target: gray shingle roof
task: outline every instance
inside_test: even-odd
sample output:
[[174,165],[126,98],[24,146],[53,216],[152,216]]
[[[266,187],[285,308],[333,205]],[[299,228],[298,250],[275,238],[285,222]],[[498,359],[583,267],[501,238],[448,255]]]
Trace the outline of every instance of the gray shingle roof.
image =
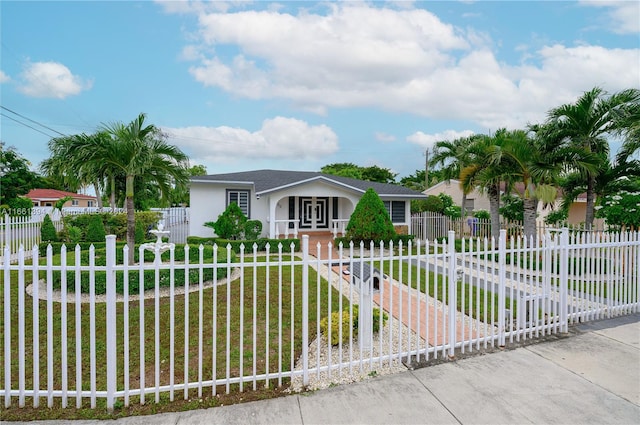
[[390,196],[420,198],[426,197],[421,193],[398,185],[373,182],[360,180],[316,172],[277,170],[257,170],[251,171],[191,177],[191,181],[196,182],[227,183],[244,183],[253,185],[257,194],[264,194],[285,188],[316,180],[322,180],[363,194],[368,188],[372,188],[381,196]]

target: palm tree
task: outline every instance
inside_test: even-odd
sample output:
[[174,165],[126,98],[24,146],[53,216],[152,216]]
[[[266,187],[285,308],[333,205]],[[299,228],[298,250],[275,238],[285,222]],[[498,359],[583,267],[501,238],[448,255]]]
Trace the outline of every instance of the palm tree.
[[65,187],[72,191],[78,191],[82,186],[93,185],[94,187],[99,208],[102,208],[102,201],[101,190],[105,185],[104,176],[97,164],[85,162],[81,154],[87,145],[94,145],[104,138],[104,134],[98,133],[92,135],[82,134],[67,136],[51,139],[47,145],[51,153],[50,157],[41,162],[40,169],[46,176],[51,178],[60,183]]
[[[459,179],[461,170],[465,168],[469,164],[470,160],[469,147],[478,136],[470,136],[456,139],[452,141],[438,141],[434,147],[434,154],[432,158],[432,163],[442,165],[442,170],[443,176],[448,182],[452,179]],[[461,216],[463,220],[466,215],[465,210],[467,196],[473,188],[471,187],[462,187]]]
[[89,155],[86,161],[90,163],[101,163],[115,174],[120,173],[125,175],[127,223],[127,243],[129,247],[129,260],[133,263],[135,232],[134,195],[134,184],[136,177],[142,176],[146,179],[154,181],[163,197],[169,196],[172,184],[184,184],[188,179],[187,167],[189,158],[178,148],[167,143],[164,139],[158,128],[153,125],[145,125],[145,113],[140,115],[128,124],[114,123],[103,126],[103,130],[108,133],[111,137],[97,153]]
[[586,92],[573,104],[566,104],[551,110],[548,114],[547,124],[551,130],[550,137],[558,141],[559,145],[569,146],[589,156],[594,155],[599,158],[599,165],[593,170],[579,168],[574,171],[579,173],[584,183],[587,201],[586,208],[585,224],[587,229],[591,229],[594,218],[596,195],[596,181],[597,175],[607,168],[609,160],[609,144],[607,138],[621,131],[621,117],[629,117],[626,113],[635,104],[637,109],[639,95],[636,89],[626,90],[605,98],[605,92],[597,87]]
[[469,161],[468,165],[461,170],[460,174],[461,184],[464,190],[470,191],[473,187],[477,186],[486,191],[490,202],[491,230],[492,237],[497,240],[499,236],[500,226],[500,185],[504,182],[510,187],[509,179],[510,169],[509,159],[503,155],[502,145],[504,142],[504,136],[498,131],[495,137],[480,135],[474,138],[474,142],[468,147]]
[[510,131],[502,130],[496,133],[504,137],[502,154],[511,159],[511,168],[510,173],[511,177],[523,184],[523,191],[520,195],[523,202],[523,222],[524,236],[529,239],[535,236],[536,230],[537,209],[540,200],[547,204],[553,202],[557,196],[557,179],[561,171],[562,163],[558,156],[545,151],[544,146],[540,145],[546,141],[541,138],[531,138],[526,130],[518,130]]

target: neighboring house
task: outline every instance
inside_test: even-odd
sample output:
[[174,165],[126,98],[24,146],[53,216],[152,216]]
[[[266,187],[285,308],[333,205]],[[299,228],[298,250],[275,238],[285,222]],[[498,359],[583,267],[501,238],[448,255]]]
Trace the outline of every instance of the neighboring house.
[[[451,197],[455,205],[461,206],[463,192],[460,186],[460,182],[457,180],[451,179],[453,180],[439,182],[435,185],[430,187],[422,192],[427,196],[438,196],[441,192]],[[479,210],[485,210],[489,211],[489,198],[482,192],[475,188],[471,193],[467,194],[465,210],[470,213]]]
[[[449,181],[443,181],[427,189],[423,192],[426,196],[444,193],[452,197],[454,204],[460,206],[462,199],[462,191],[459,180],[453,179]],[[569,209],[568,220],[568,224],[573,225],[579,225],[585,221],[586,207],[586,194],[583,193],[573,202]],[[486,194],[481,191],[475,189],[467,195],[466,208],[468,214],[478,210],[485,210],[489,211],[489,200]],[[538,206],[538,220],[544,222],[544,218],[553,210],[549,207],[545,208],[541,201]],[[514,190],[514,194],[522,193],[523,189],[523,184],[516,184]],[[597,218],[594,224],[597,227],[602,227],[603,220]],[[555,206],[559,207],[561,200],[559,197]]]
[[399,233],[406,233],[410,220],[410,201],[414,199],[423,199],[425,195],[398,185],[379,183],[354,179],[315,172],[272,170],[257,170],[244,172],[191,177],[190,185],[190,223],[189,234],[193,236],[213,236],[213,229],[204,226],[204,222],[215,221],[231,202],[235,202],[249,219],[262,221],[263,227],[262,235],[271,238],[291,235],[296,236],[300,233],[329,232],[343,234],[350,217],[361,197],[368,188],[373,188],[384,202],[394,225]]
[[57,201],[65,197],[71,197],[72,199],[66,202],[63,207],[97,207],[97,200],[95,196],[81,194],[75,193],[52,189],[33,189],[24,196],[25,197],[31,199],[34,206],[41,207],[53,207]]

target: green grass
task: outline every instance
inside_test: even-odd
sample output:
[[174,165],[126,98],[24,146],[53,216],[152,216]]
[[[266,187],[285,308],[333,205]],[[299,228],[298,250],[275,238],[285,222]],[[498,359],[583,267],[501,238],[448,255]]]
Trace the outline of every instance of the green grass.
[[[269,358],[269,372],[278,371],[278,339],[282,340],[282,370],[289,370],[302,351],[301,324],[301,296],[302,266],[282,266],[280,288],[278,266],[271,266],[268,275],[264,266],[257,269],[257,285],[253,284],[254,268],[244,269],[244,294],[238,280],[218,287],[215,301],[212,287],[205,290],[202,299],[204,307],[202,331],[203,335],[202,372],[205,380],[214,375],[213,356],[213,339],[216,343],[216,356],[215,375],[222,378],[228,367],[232,376],[236,376],[240,370],[252,371],[254,362],[253,323],[254,312],[256,319],[256,374],[267,371],[267,353]],[[175,382],[182,382],[186,368],[190,382],[198,381],[198,366],[199,292],[193,292],[188,295],[176,296],[174,302],[175,322]],[[1,420],[66,418],[94,418],[113,417],[106,412],[104,400],[98,398],[98,409],[90,409],[86,398],[82,409],[60,409],[60,399],[55,399],[56,409],[46,409],[46,400],[42,397],[39,409],[17,409],[17,398],[11,402],[15,406],[0,413]],[[328,314],[328,310],[338,311],[339,295],[332,287],[331,306],[327,303],[328,282],[320,279],[321,297],[317,298],[317,274],[309,267],[309,340],[315,338],[316,322]],[[154,385],[155,351],[155,305],[153,299],[145,301],[143,311],[145,340],[144,369],[147,387]],[[106,390],[106,315],[105,304],[99,303],[95,305],[96,329],[96,376],[97,388]],[[170,298],[161,298],[159,305],[161,378],[159,385],[169,384],[169,361]],[[141,326],[139,301],[129,302],[129,336],[130,340],[129,363],[130,377],[140,376],[140,360],[139,333]],[[18,387],[18,301],[17,272],[11,271],[11,348],[13,389]],[[25,348],[26,388],[33,387],[33,321],[32,299],[25,295]],[[53,303],[53,341],[54,387],[61,388],[62,351],[61,336],[62,311],[60,303]],[[89,304],[83,304],[81,308],[82,388],[90,389],[89,350]],[[38,310],[39,330],[40,388],[46,388],[47,334],[46,302],[40,301]],[[75,388],[75,304],[68,304],[67,316],[68,372],[70,388]],[[141,407],[137,397],[132,397],[132,407],[120,409],[116,414],[126,415],[166,410],[176,410],[176,406],[188,406],[186,402],[169,403],[165,393],[159,406],[155,404],[153,395],[147,395],[147,403],[156,407]],[[124,304],[117,303],[117,380],[119,389],[124,388]],[[211,387],[204,390],[208,397],[201,405],[213,405],[238,393],[238,384],[230,386],[231,396],[211,397]],[[268,389],[263,388],[265,381],[258,383],[259,394],[278,394],[277,380],[270,380]],[[0,329],[4,329],[4,302],[0,307]],[[189,353],[189,362],[185,365],[184,358],[185,344]],[[261,398],[258,394],[244,394],[244,399]],[[4,383],[4,367],[0,364],[0,381]],[[4,291],[4,276],[0,276],[0,290]],[[281,313],[282,333],[278,333],[278,321]],[[243,385],[245,390],[252,390],[252,383]],[[0,342],[0,352],[4,352],[4,338]],[[189,331],[188,339],[184,331],[186,321]],[[190,398],[198,396],[192,389],[189,394]],[[217,389],[220,394],[227,390],[224,386]],[[181,391],[176,394],[176,399],[183,399]],[[244,319],[244,328],[240,326],[241,314]],[[320,317],[315,316],[320,302]],[[137,382],[131,382],[130,387],[137,388]],[[227,359],[227,337],[230,355]],[[68,403],[75,406],[75,398]],[[286,379],[282,383],[285,388],[288,383]],[[283,305],[279,312],[279,299]],[[227,292],[231,301],[227,304]]]

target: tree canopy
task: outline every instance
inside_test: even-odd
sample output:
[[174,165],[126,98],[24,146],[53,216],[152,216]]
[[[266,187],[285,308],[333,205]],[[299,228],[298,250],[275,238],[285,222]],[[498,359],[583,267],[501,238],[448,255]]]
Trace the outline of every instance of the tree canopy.
[[27,194],[31,189],[37,188],[44,183],[43,179],[35,172],[29,169],[31,163],[25,158],[13,147],[6,148],[4,142],[0,142],[0,205],[12,205],[12,201],[23,195]]
[[321,168],[322,173],[334,175],[368,181],[393,184],[395,181],[397,174],[386,168],[382,168],[377,166],[363,167],[350,163],[336,163],[332,164],[326,165]]

